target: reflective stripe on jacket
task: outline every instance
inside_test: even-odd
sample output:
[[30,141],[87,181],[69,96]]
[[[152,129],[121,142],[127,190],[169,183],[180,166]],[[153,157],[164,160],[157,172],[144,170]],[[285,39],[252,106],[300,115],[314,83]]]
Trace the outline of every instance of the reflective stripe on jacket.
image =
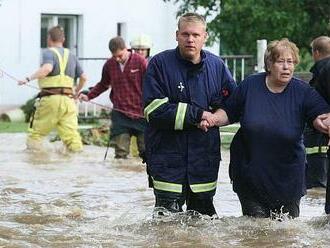
[[317,153],[321,153],[326,154],[328,150],[328,146],[317,146],[313,147],[306,147],[305,150],[307,155],[315,154]]

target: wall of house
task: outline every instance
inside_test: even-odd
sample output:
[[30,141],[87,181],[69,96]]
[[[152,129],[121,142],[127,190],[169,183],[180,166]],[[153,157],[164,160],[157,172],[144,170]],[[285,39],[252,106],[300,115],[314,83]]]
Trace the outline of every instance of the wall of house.
[[[71,0],[59,0],[55,1],[45,0],[2,0],[0,8],[0,68],[16,78],[24,78],[36,70],[40,63],[40,56],[41,52],[40,45],[41,14],[67,14],[80,16],[79,49],[79,56],[93,58],[107,57],[111,56],[108,47],[109,39],[117,35],[117,22],[123,22],[127,24],[127,35],[126,39],[128,46],[130,40],[140,33],[144,33],[151,36],[153,43],[151,53],[154,54],[166,49],[176,47],[175,35],[176,25],[176,6],[171,3],[165,3],[161,0],[141,0],[137,1],[127,0],[95,0],[91,1]],[[24,86],[18,86],[15,81],[4,75],[0,78],[0,105],[21,105],[36,94],[38,90]],[[89,77],[88,86],[94,85],[99,79],[104,61],[83,61],[82,63]],[[100,102],[107,101],[107,94],[103,93]],[[37,86],[37,81],[30,84]]]

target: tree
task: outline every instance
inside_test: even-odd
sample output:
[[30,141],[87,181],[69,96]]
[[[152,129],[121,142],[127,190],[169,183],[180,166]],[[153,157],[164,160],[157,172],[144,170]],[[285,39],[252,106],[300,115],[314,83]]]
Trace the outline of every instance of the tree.
[[287,37],[305,51],[310,50],[309,46],[312,39],[320,35],[330,35],[330,5],[327,0],[222,0],[163,0],[166,2],[174,2],[179,4],[178,16],[187,11],[197,12],[205,16],[208,23],[209,40],[209,44],[221,41],[221,54],[256,54],[256,40],[261,39],[273,40]]

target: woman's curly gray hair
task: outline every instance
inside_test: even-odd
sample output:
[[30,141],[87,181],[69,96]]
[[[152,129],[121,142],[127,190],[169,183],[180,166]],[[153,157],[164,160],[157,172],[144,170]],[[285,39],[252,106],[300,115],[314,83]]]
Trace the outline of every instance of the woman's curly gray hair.
[[299,55],[299,50],[295,43],[291,42],[286,38],[282,38],[284,39],[271,41],[268,45],[264,55],[265,72],[270,73],[270,68],[272,64],[274,64],[281,54],[282,50],[287,50],[291,51],[293,57],[294,63],[296,66],[298,64],[300,60]]

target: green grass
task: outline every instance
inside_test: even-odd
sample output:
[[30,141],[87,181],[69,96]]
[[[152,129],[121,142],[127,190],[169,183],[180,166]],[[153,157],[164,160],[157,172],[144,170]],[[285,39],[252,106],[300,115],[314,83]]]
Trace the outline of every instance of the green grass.
[[0,133],[12,133],[23,132],[27,132],[28,127],[29,123],[21,122],[8,122],[0,121]]

